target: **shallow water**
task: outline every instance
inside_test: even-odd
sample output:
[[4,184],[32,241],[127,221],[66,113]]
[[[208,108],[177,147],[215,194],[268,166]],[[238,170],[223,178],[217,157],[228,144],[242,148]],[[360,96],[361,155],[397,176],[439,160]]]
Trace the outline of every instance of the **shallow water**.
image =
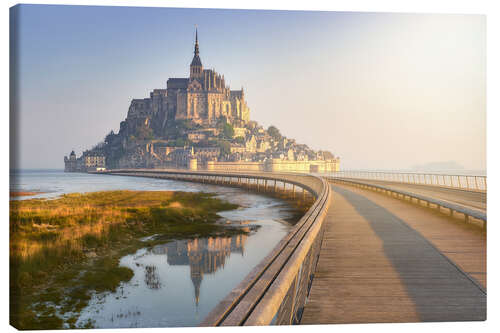
[[35,190],[46,192],[35,197],[53,198],[65,193],[123,189],[136,190],[156,190],[201,191],[217,193],[219,198],[241,205],[239,209],[219,213],[232,224],[240,224],[251,232],[243,236],[200,238],[192,240],[179,240],[156,246],[150,250],[144,248],[122,258],[120,264],[134,270],[134,276],[131,281],[121,284],[116,293],[103,293],[94,295],[88,305],[82,312],[77,324],[85,324],[88,320],[92,321],[95,327],[107,328],[118,327],[150,327],[195,326],[251,271],[290,230],[291,226],[286,220],[291,219],[297,212],[283,200],[255,194],[236,188],[149,178],[81,174],[39,170],[18,173],[11,176],[11,190],[31,191]]

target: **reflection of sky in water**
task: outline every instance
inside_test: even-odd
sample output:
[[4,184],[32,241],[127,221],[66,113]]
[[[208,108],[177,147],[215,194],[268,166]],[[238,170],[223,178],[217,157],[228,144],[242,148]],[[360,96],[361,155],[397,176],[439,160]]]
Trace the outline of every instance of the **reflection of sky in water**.
[[135,177],[128,177],[66,173],[58,171],[28,171],[11,178],[11,189],[27,191],[39,190],[46,193],[35,197],[55,197],[64,193],[127,189],[132,190],[169,190],[217,192],[221,198],[243,206],[236,210],[218,213],[224,218],[236,223],[247,221],[261,227],[251,232],[249,236],[238,236],[191,240],[180,240],[157,246],[150,251],[143,249],[132,255],[121,258],[121,264],[134,270],[134,276],[131,281],[120,286],[116,293],[95,295],[82,313],[78,323],[83,323],[90,319],[94,320],[97,327],[146,327],[195,326],[249,273],[251,269],[263,259],[288,231],[290,227],[284,220],[294,215],[289,207],[281,200],[254,194],[241,189],[194,183]]
[[206,238],[191,240],[180,240],[157,246],[150,250],[142,249],[134,254],[122,257],[121,264],[134,270],[134,276],[130,282],[121,285],[118,291],[93,297],[88,307],[83,311],[78,323],[83,323],[90,319],[95,320],[95,327],[151,327],[196,326],[222,298],[230,292],[288,231],[288,226],[272,220],[258,220],[260,228],[249,236],[243,235],[228,237]]

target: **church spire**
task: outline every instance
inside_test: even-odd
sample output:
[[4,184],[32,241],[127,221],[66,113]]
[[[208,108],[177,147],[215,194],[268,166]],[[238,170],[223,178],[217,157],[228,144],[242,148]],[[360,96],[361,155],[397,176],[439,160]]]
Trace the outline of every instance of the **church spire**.
[[193,79],[193,78],[202,79],[203,75],[203,68],[200,57],[199,56],[199,46],[198,39],[197,26],[196,28],[195,37],[195,41],[194,56],[191,63],[190,68],[190,78]]
[[198,38],[197,27],[194,29],[196,29],[195,36],[196,36],[195,39],[195,48],[194,52],[195,56],[199,56],[199,47]]

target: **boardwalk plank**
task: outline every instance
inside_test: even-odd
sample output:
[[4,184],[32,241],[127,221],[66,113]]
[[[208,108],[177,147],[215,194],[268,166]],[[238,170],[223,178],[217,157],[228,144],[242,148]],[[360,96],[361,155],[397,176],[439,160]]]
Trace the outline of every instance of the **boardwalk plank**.
[[480,282],[485,279],[485,240],[480,233],[471,232],[469,228],[462,228],[447,217],[422,207],[377,193],[346,186],[335,185],[333,202],[330,208],[319,260],[308,301],[300,324],[402,322],[484,320],[486,315],[486,294],[471,277],[475,277]]

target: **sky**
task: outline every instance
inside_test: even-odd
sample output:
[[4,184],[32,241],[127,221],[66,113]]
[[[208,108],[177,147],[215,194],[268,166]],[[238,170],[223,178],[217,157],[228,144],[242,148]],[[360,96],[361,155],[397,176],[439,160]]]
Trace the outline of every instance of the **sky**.
[[15,27],[12,67],[17,95],[11,111],[17,121],[11,131],[16,135],[10,147],[17,151],[16,168],[63,168],[63,157],[73,149],[79,154],[102,140],[111,129],[117,132],[133,98],[146,98],[154,88],[165,88],[168,77],[189,77],[189,65],[193,57],[194,25],[198,26],[201,59],[205,68],[215,68],[233,89],[244,87],[251,118],[264,126],[276,125],[283,134],[315,149],[329,150],[341,159],[341,169],[406,169],[415,165],[453,161],[470,170],[486,170],[486,18],[482,15],[411,14],[344,12],[278,11],[37,5],[21,5],[11,20],[11,27]]

